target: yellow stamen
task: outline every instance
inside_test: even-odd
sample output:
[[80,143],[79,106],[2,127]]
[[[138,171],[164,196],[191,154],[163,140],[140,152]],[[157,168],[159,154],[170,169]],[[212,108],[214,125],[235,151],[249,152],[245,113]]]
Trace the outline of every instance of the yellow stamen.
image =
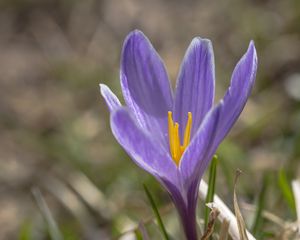
[[192,113],[188,111],[188,119],[186,125],[183,142],[183,144],[181,145],[179,133],[179,125],[176,121],[175,124],[172,117],[172,113],[170,110],[168,113],[168,120],[169,138],[170,152],[173,159],[177,166],[179,165],[181,157],[189,144],[191,135],[192,121]]
[[190,112],[188,112],[188,119],[186,125],[184,136],[183,148],[185,149],[188,145],[190,141],[191,130],[192,120],[192,113]]
[[168,122],[169,134],[169,138],[170,152],[173,158],[174,154],[174,123],[172,117],[172,113],[170,110],[168,113]]
[[176,121],[174,128],[174,153],[175,153],[173,158],[177,165],[179,165],[179,161],[181,157],[180,144],[179,129],[179,125]]

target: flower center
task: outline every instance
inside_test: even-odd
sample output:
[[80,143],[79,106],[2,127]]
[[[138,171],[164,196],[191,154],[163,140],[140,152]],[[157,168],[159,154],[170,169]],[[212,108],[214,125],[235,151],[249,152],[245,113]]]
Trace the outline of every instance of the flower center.
[[169,138],[170,152],[173,159],[177,166],[179,166],[180,161],[181,157],[189,143],[190,143],[191,132],[192,122],[192,113],[188,111],[188,118],[185,129],[183,143],[181,144],[179,133],[179,125],[176,121],[175,124],[172,117],[172,113],[170,110],[168,113],[168,122]]

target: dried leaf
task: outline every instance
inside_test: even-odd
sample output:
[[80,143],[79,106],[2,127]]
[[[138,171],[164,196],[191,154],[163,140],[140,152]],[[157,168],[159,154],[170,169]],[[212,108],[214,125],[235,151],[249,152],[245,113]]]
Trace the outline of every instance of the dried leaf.
[[219,214],[220,213],[218,209],[216,208],[212,208],[212,209],[209,215],[209,221],[207,227],[207,228],[204,234],[201,238],[201,240],[208,240],[212,234],[213,233],[215,221],[216,221]]
[[248,240],[248,237],[246,231],[245,223],[239,208],[237,199],[236,190],[236,186],[239,175],[240,177],[241,172],[242,171],[238,169],[236,172],[236,175],[234,185],[234,200],[233,198],[234,204],[234,209],[237,222],[240,238],[242,240]]
[[228,220],[224,219],[222,223],[220,232],[219,236],[219,240],[227,240],[228,236],[228,232],[230,223]]
[[[218,218],[222,223],[224,219],[228,220],[230,224],[229,226],[229,230],[228,231],[231,238],[235,240],[240,240],[238,227],[235,215],[234,214],[225,203],[221,200],[219,196],[215,194],[214,197],[214,203],[209,203],[205,204],[210,208],[216,207],[220,210],[220,214],[219,214]],[[206,198],[208,186],[203,179],[200,183],[199,190],[199,195],[200,199],[205,200]],[[250,240],[255,240],[254,236],[248,231],[247,230],[247,235],[249,239]]]

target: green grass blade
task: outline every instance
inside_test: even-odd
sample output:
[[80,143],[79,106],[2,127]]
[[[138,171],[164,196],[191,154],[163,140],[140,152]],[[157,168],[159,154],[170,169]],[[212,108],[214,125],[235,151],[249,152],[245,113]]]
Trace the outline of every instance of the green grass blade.
[[139,230],[135,230],[134,232],[136,240],[143,240],[143,238],[141,232]]
[[32,226],[31,222],[27,221],[25,221],[22,225],[20,229],[19,236],[18,240],[31,240],[32,238]]
[[286,173],[282,168],[279,172],[278,181],[279,187],[285,200],[292,212],[292,213],[296,215],[296,210],[295,201],[294,199],[292,190],[287,177]]
[[[213,198],[215,193],[215,185],[217,170],[217,164],[218,160],[217,155],[214,155],[214,156],[210,165],[209,176],[208,186],[208,190],[206,198],[206,203],[213,202]],[[205,227],[207,227],[209,219],[209,214],[210,210],[207,206],[205,209]]]
[[159,226],[162,232],[163,236],[165,240],[170,240],[170,239],[165,228],[160,215],[158,209],[150,192],[146,186],[145,183],[143,186],[152,208],[156,218]]
[[138,230],[140,233],[141,239],[144,240],[150,240],[150,238],[145,227],[144,223],[141,221],[138,226]]
[[254,220],[252,227],[252,232],[255,236],[256,235],[259,233],[261,225],[262,225],[263,218],[262,217],[262,212],[265,206],[265,201],[267,189],[269,185],[269,176],[270,175],[266,174],[263,179],[262,188],[261,188],[259,193],[258,198],[255,217]]
[[39,189],[35,188],[33,188],[32,191],[32,193],[41,212],[47,224],[49,233],[52,240],[63,240],[63,237],[52,215],[41,193]]

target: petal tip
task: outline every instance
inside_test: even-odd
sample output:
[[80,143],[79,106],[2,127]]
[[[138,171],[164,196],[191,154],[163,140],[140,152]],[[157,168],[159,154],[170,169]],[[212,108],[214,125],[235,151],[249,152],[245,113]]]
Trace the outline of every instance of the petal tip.
[[246,52],[242,58],[241,61],[245,61],[250,67],[252,71],[251,70],[253,77],[252,76],[253,81],[254,81],[257,69],[257,54],[254,42],[252,39],[249,44],[248,48]]
[[[257,67],[258,58],[257,60],[257,54],[254,41],[252,40],[251,40],[249,45],[248,52],[250,51],[252,56],[253,67],[253,71],[254,75],[256,75]],[[255,77],[254,78],[255,80]]]
[[192,51],[196,50],[197,51],[204,51],[204,53],[208,53],[211,58],[212,62],[214,62],[214,53],[212,43],[209,39],[205,38],[198,37],[194,37],[189,47],[189,50]]
[[111,112],[115,110],[117,108],[121,106],[121,104],[118,98],[117,97],[110,89],[107,85],[101,83],[99,84],[100,92],[100,93],[104,99],[110,111]]
[[136,30],[131,31],[127,36],[124,41],[121,56],[121,71],[124,70],[124,66],[127,59],[132,55],[136,54],[136,52],[141,51],[146,47],[151,48],[152,45],[151,44],[150,40],[146,37],[142,31],[136,29]]
[[251,40],[250,41],[249,45],[255,47],[255,44],[253,39]]
[[99,89],[102,96],[103,96],[104,92],[104,91],[108,89],[108,86],[102,83],[99,84]]
[[257,59],[257,55],[254,41],[252,39],[249,44],[248,51],[247,49],[247,54],[251,54],[253,57],[253,59]]
[[141,39],[141,40],[143,39],[147,39],[145,35],[141,30],[136,29],[132,31],[127,35],[127,36],[124,42],[124,46],[128,44],[129,42]]
[[212,44],[210,40],[206,38],[196,37],[194,37],[191,43],[192,46],[203,46],[203,45],[209,49],[213,48],[212,47]]
[[144,34],[141,30],[137,29],[134,29],[132,32],[133,35],[140,36],[144,36]]

